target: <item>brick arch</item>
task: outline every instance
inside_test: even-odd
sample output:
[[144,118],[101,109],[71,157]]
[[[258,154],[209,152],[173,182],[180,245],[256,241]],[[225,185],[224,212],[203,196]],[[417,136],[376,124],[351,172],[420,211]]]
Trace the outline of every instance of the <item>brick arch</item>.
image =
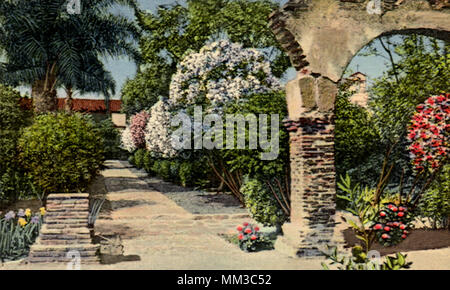
[[419,33],[450,41],[450,7],[449,0],[382,0],[382,14],[369,14],[366,9],[369,0],[291,0],[281,9],[270,14],[270,25],[279,42],[288,55],[297,72],[296,78],[287,84],[286,89],[289,117],[285,124],[290,134],[290,148],[292,205],[291,222],[283,226],[284,236],[277,244],[281,249],[290,249],[290,253],[300,256],[319,255],[325,245],[343,242],[336,231],[335,210],[335,199],[336,189],[334,159],[334,108],[335,98],[338,92],[338,84],[346,67],[359,50],[378,37],[393,34]]

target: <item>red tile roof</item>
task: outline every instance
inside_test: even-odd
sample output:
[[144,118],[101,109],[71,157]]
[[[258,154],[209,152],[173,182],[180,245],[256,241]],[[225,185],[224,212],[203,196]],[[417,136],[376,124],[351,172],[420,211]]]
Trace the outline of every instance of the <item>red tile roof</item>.
[[[82,112],[97,113],[106,112],[106,108],[104,100],[84,99],[73,99],[72,103],[72,107],[73,111]],[[121,108],[122,100],[110,100],[110,108],[111,112],[120,112]],[[32,109],[32,98],[21,98],[20,104],[23,109]],[[66,99],[58,98],[58,109],[63,110]]]

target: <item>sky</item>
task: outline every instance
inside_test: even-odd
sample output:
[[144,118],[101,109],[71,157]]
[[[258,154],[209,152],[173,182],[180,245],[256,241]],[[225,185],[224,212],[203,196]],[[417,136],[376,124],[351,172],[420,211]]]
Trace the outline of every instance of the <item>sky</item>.
[[[136,65],[127,58],[121,58],[119,59],[105,59],[103,60],[106,67],[112,74],[116,82],[116,95],[111,99],[120,99],[120,91],[126,80],[135,76],[136,72]],[[381,61],[379,57],[363,57],[355,56],[348,67],[348,72],[354,72],[359,71],[364,73],[368,76],[369,82],[375,78],[381,76],[386,67],[385,62]],[[139,3],[142,9],[147,10],[154,13],[159,5],[175,3],[175,0],[138,0]],[[122,7],[113,9],[114,12],[133,19],[134,17],[133,12],[129,9]],[[91,94],[87,95],[80,95],[75,92],[74,98],[102,99],[103,97],[100,95]],[[284,83],[295,77],[295,69],[291,68],[286,73],[282,83]],[[274,0],[275,2],[279,2],[280,6],[285,4],[289,0]],[[62,90],[58,90],[58,97],[65,97],[65,92]],[[29,88],[24,87],[20,88],[21,93],[30,92]],[[182,4],[184,0],[177,1]]]

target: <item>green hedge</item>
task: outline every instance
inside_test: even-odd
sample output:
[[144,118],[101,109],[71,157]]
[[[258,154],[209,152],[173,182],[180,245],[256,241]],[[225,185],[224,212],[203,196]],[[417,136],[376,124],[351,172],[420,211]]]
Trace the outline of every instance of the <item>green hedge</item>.
[[104,156],[102,139],[93,121],[88,116],[77,113],[71,115],[64,113],[51,113],[35,117],[34,124],[25,129],[19,141],[19,160],[22,166],[35,183],[46,193],[84,191],[91,180],[95,177],[104,161]]
[[0,172],[0,202],[9,202],[30,194],[31,190],[30,181],[26,178],[17,161],[18,156],[17,147],[18,140],[20,136],[22,128],[28,124],[31,118],[31,112],[24,111],[19,107],[20,94],[11,88],[0,85]]

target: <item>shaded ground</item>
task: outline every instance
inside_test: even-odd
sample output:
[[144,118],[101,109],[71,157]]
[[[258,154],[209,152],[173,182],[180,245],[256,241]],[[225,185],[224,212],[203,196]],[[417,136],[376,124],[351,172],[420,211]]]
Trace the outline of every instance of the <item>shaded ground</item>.
[[17,201],[13,204],[0,206],[0,213],[4,214],[12,210],[12,211],[16,211],[20,209],[24,209],[24,210],[28,208],[33,212],[34,212],[38,211],[41,206],[42,208],[42,202],[38,199],[32,199],[30,200],[21,200]]
[[[450,231],[446,230],[434,230],[417,229],[410,231],[408,238],[398,245],[390,247],[384,247],[376,242],[373,246],[371,250],[378,250],[382,255],[386,255],[393,254],[399,252],[405,252],[425,250],[435,249],[446,248],[450,247]],[[347,242],[347,246],[353,247],[358,241],[352,229],[347,229],[344,233],[345,238]],[[450,257],[448,257],[449,261],[449,269],[450,267]]]
[[213,193],[200,190],[195,190],[191,188],[182,187],[169,182],[166,182],[156,177],[148,177],[147,173],[143,170],[131,169],[135,173],[151,187],[168,197],[184,209],[193,214],[232,214],[247,213],[246,209],[242,206],[236,197],[231,194],[223,193]]

